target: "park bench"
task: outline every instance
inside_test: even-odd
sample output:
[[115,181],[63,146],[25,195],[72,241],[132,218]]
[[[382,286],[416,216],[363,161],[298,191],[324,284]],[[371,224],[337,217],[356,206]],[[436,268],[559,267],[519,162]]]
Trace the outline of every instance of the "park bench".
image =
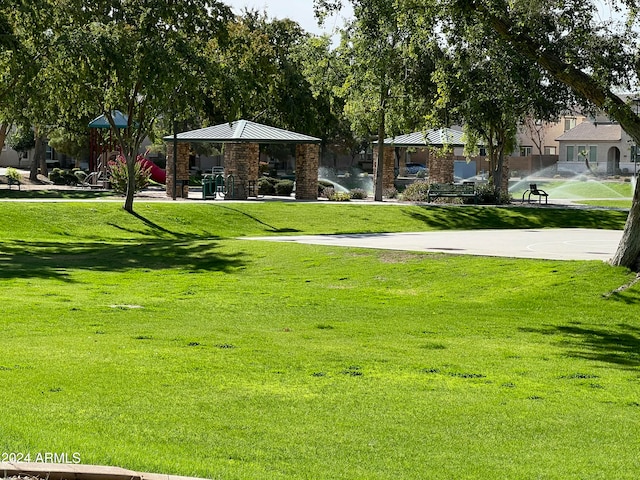
[[12,185],[17,185],[19,191],[21,188],[21,182],[18,180],[12,177],[7,177],[7,178],[9,189],[11,189]]
[[434,183],[430,184],[427,194],[429,203],[434,199],[444,197],[473,198],[475,203],[477,204],[478,198],[475,182],[464,182],[462,183]]
[[527,199],[527,203],[531,203],[531,195],[538,196],[538,203],[541,203],[541,199],[544,197],[546,205],[548,202],[548,194],[544,190],[538,189],[537,184],[530,184],[529,189],[524,191],[522,198],[522,203],[524,203],[525,195],[528,194]]

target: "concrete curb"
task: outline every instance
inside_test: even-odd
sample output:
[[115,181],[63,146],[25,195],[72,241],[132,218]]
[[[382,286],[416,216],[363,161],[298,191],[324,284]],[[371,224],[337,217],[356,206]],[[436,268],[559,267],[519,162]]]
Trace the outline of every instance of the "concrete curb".
[[24,477],[36,477],[51,480],[205,480],[191,477],[137,472],[117,467],[93,465],[71,464],[61,464],[25,462],[12,463],[0,462],[0,472],[1,478],[15,477],[19,476]]

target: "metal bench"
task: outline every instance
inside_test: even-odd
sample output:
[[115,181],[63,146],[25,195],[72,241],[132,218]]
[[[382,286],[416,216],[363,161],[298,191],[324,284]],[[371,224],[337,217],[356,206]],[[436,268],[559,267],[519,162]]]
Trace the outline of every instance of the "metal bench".
[[531,203],[531,195],[538,196],[538,203],[541,203],[542,198],[544,197],[546,205],[548,202],[548,194],[544,190],[538,189],[537,184],[530,184],[529,189],[524,191],[522,198],[522,203],[524,203],[525,197],[528,193],[527,199],[527,203]]
[[17,185],[19,191],[21,188],[21,182],[18,180],[12,177],[8,176],[7,179],[9,189],[11,189],[12,185]]
[[474,198],[474,203],[477,204],[478,198],[475,182],[464,182],[462,183],[436,183],[430,184],[427,194],[428,200],[430,202],[434,199],[442,197]]

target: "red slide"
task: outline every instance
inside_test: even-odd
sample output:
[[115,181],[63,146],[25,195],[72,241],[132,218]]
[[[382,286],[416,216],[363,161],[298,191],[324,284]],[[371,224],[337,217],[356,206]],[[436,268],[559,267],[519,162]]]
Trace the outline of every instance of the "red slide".
[[143,168],[150,170],[150,176],[152,180],[161,184],[166,184],[166,171],[160,168],[152,162],[144,157],[139,155],[137,158],[137,162],[141,164]]

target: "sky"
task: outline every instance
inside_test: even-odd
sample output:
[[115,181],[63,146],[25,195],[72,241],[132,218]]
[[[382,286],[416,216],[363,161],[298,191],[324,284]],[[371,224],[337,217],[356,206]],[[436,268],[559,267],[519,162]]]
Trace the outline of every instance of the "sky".
[[337,16],[327,18],[323,27],[319,27],[315,18],[313,8],[314,0],[223,0],[224,3],[232,7],[235,14],[240,14],[244,8],[255,9],[266,12],[269,18],[276,18],[280,19],[289,18],[299,23],[305,31],[316,34],[325,34],[333,35],[334,29],[343,27],[344,17],[349,17],[353,14],[349,2],[345,2],[346,5],[341,13]]

